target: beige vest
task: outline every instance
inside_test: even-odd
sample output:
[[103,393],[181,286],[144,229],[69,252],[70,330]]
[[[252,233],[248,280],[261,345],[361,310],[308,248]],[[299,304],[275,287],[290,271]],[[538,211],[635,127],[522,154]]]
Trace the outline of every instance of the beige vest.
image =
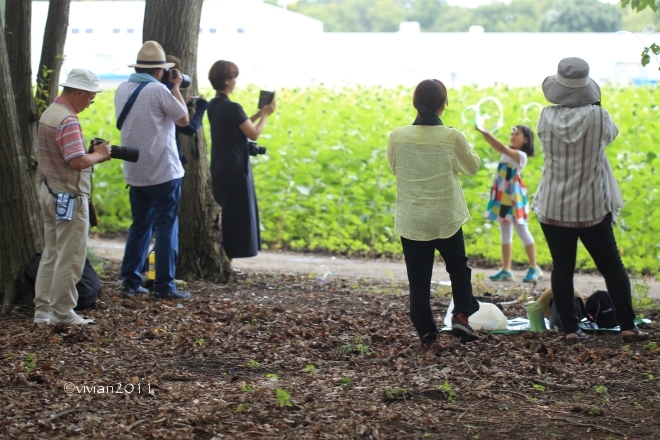
[[91,167],[80,171],[74,170],[64,159],[56,142],[57,129],[65,118],[69,116],[77,116],[64,105],[53,102],[46,110],[40,118],[38,132],[38,169],[46,178],[53,192],[65,192],[90,196],[91,192]]

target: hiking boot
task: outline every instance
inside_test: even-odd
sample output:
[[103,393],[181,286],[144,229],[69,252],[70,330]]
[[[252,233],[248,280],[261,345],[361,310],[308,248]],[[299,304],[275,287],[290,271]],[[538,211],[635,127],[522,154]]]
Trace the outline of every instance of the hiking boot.
[[479,335],[475,332],[469,324],[468,316],[462,313],[460,313],[452,316],[452,334],[461,338],[463,342],[470,342],[479,339]]
[[36,309],[35,312],[33,322],[36,324],[49,324],[50,322],[51,314],[49,310],[47,309]]
[[154,295],[156,299],[190,299],[191,295],[188,291],[183,291],[173,290],[175,291],[165,292],[156,292],[155,295]]
[[506,269],[501,269],[500,271],[493,275],[489,276],[489,278],[493,281],[513,281],[514,278],[512,272],[505,270]]
[[75,311],[71,310],[66,317],[62,319],[53,314],[50,319],[50,324],[55,324],[76,325],[84,325],[89,324],[95,322],[93,320],[84,318],[76,314]]
[[144,295],[149,294],[149,290],[141,286],[140,286],[135,289],[131,289],[126,287],[126,285],[123,285],[122,289],[122,293],[123,293],[128,296],[135,297],[133,296]]
[[539,267],[531,267],[531,265],[528,269],[527,273],[523,279],[523,282],[534,282],[543,277],[543,273]]
[[580,329],[577,329],[575,333],[576,337],[566,337],[566,343],[569,344],[576,344],[585,341],[590,337],[586,334]]
[[440,356],[442,352],[448,348],[447,345],[442,343],[438,335],[429,333],[421,339],[421,344],[422,350],[423,350],[436,356]]

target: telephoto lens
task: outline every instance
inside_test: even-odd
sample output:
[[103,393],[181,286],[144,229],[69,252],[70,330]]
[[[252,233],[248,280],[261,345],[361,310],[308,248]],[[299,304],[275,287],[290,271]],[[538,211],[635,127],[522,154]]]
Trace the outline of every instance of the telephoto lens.
[[[190,86],[191,82],[191,78],[187,75],[182,73],[182,81],[180,85],[179,84],[179,88],[184,89]],[[177,73],[175,71],[169,70],[168,71],[169,75],[172,79],[168,78],[171,82],[174,82],[170,80],[173,79],[177,77]]]
[[117,146],[112,145],[111,148],[111,157],[114,159],[119,159],[130,162],[134,163],[138,161],[139,157],[139,149],[133,147]]

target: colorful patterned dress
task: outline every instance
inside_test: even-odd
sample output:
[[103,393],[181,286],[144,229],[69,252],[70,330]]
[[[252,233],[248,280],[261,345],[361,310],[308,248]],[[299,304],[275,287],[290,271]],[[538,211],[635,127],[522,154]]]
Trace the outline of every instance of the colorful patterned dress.
[[515,222],[522,224],[528,224],[529,209],[527,197],[527,190],[522,180],[520,175],[527,161],[527,155],[523,152],[519,150],[520,162],[516,161],[508,156],[502,155],[490,193],[490,197],[485,214],[485,218],[492,220]]

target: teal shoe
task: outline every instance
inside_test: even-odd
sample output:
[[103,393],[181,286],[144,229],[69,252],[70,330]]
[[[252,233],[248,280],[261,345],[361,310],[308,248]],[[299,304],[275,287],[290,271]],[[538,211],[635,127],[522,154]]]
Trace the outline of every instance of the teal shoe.
[[489,276],[490,279],[494,281],[512,281],[514,278],[512,272],[508,271],[504,269],[501,269],[500,271],[493,275]]
[[523,278],[523,282],[534,282],[543,277],[543,274],[540,268],[536,267],[529,267],[526,276]]

